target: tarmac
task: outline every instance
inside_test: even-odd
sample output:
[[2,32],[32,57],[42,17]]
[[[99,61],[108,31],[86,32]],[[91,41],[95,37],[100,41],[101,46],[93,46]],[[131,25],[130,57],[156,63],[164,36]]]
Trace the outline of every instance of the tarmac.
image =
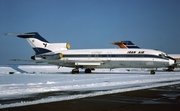
[[86,98],[70,100],[56,102],[40,104],[26,106],[16,107],[10,108],[0,109],[0,111],[162,111],[180,111],[180,84],[176,84],[178,85],[167,86],[154,88],[150,89],[140,90],[128,92],[113,94]]

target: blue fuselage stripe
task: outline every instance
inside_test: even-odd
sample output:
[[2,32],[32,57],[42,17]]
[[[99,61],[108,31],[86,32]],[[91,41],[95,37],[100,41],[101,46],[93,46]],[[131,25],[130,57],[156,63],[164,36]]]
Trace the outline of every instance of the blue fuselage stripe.
[[64,54],[63,57],[72,58],[88,58],[93,57],[91,58],[95,57],[98,58],[96,57],[101,58],[107,58],[105,57],[114,58],[133,58],[131,57],[136,58],[155,58],[166,59],[168,58],[164,58],[160,56],[155,55],[143,54],[133,54],[135,55],[131,54],[96,54],[98,55],[94,54],[85,55],[87,54],[82,54],[72,55],[74,54],[70,55],[71,54],[68,55]]

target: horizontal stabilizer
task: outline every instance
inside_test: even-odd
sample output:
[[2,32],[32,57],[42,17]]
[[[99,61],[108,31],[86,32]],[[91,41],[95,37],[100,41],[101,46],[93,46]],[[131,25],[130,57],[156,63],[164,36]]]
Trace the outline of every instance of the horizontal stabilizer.
[[15,36],[19,37],[24,38],[35,36],[35,34],[34,33],[30,34],[27,33],[23,34],[19,33],[20,34],[12,33],[5,33],[5,35],[10,36]]

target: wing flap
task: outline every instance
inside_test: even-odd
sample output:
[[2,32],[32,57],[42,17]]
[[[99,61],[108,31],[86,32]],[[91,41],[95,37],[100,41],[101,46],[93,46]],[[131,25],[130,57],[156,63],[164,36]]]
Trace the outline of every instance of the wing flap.
[[101,62],[75,62],[75,65],[79,66],[80,65],[101,65]]

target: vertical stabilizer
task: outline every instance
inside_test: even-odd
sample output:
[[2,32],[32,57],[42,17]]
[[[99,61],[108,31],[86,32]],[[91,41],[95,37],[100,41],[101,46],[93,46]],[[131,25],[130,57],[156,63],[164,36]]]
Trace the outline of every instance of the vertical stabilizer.
[[117,42],[111,42],[111,44],[116,45],[117,45],[121,48],[123,49],[134,48],[141,48],[135,45],[135,44],[130,41],[119,41]]
[[38,55],[46,53],[50,53],[50,52],[54,53],[58,53],[62,51],[63,50],[68,50],[70,48],[70,44],[68,43],[50,43],[36,32],[31,32],[27,33],[21,34],[8,33],[4,35],[16,36],[20,38],[26,39],[31,46],[35,52],[36,55]]
[[45,53],[52,52],[52,51],[46,48],[49,43],[47,40],[42,37],[36,32],[29,32],[31,33],[19,34],[18,33],[17,37],[26,39],[33,49],[35,51],[36,55]]

